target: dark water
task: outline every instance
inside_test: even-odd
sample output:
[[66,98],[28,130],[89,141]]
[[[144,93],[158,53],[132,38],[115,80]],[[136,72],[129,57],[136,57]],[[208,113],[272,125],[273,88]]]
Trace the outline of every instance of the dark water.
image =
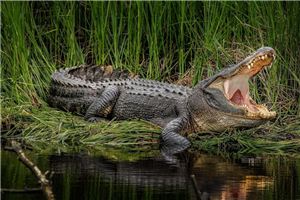
[[[74,155],[62,155],[40,156],[29,155],[32,159],[43,171],[50,170],[54,172],[52,179],[54,193],[57,199],[98,199],[109,200],[128,199],[133,200],[146,199],[168,199],[172,200],[191,199],[197,199],[190,175],[194,174],[200,190],[209,193],[211,199],[300,199],[300,159],[296,159],[280,157],[260,158],[243,157],[236,160],[203,154],[194,155],[190,154],[183,154],[178,157],[180,161],[176,165],[166,163],[161,157],[143,159],[138,161],[114,161],[98,156],[91,156],[80,154]],[[13,153],[1,151],[1,156],[1,188],[12,188],[37,187],[37,183],[31,172],[27,169],[18,161]],[[1,199],[43,199],[42,192],[19,194],[13,193],[1,193]]]

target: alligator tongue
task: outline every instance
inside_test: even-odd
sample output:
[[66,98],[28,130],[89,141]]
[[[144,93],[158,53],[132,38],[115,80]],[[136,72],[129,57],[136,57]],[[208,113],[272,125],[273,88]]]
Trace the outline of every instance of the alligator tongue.
[[228,99],[229,99],[234,103],[240,105],[250,105],[249,94],[249,83],[248,85],[249,76],[245,75],[237,75],[235,76],[230,78],[224,81],[224,89]]
[[240,90],[238,89],[233,95],[230,100],[231,101],[239,105],[242,105],[243,103],[244,98],[243,97]]

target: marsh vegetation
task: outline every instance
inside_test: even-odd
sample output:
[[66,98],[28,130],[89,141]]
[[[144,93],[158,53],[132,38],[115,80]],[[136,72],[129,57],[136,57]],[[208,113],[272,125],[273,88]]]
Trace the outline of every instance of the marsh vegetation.
[[193,149],[214,152],[224,152],[266,154],[288,154],[297,155],[300,150],[300,100],[299,96],[300,80],[299,76],[300,48],[299,2],[66,2],[2,2],[1,7],[2,28],[1,33],[1,107],[2,138],[19,138],[30,144],[38,151],[46,150],[63,151],[94,148],[98,146],[111,146],[139,151],[157,146],[159,131],[158,127],[139,121],[110,122],[97,124],[88,124],[82,118],[47,107],[46,98],[51,74],[56,69],[87,63],[106,65],[112,65],[116,68],[126,69],[145,78],[168,81],[191,86],[230,64],[237,62],[249,53],[261,46],[271,46],[277,51],[277,60],[271,69],[262,73],[251,82],[251,92],[258,103],[264,103],[273,110],[277,111],[278,117],[273,121],[263,126],[248,130],[231,131],[219,134],[194,134],[190,136],[193,141]]

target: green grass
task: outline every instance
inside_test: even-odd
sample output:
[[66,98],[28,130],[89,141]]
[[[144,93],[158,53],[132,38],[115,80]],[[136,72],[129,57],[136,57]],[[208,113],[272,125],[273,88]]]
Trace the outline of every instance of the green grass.
[[[262,46],[271,46],[277,51],[277,61],[270,70],[262,73],[252,81],[251,92],[259,103],[265,103],[273,110],[277,110],[278,119],[266,126],[267,133],[264,138],[258,138],[260,129],[239,132],[231,135],[223,134],[216,136],[197,136],[196,149],[218,151],[225,150],[222,141],[238,143],[239,151],[255,152],[260,151],[282,153],[298,151],[297,140],[277,139],[283,134],[291,132],[298,137],[300,106],[299,90],[300,86],[300,56],[300,25],[299,21],[300,17],[299,2],[1,2],[1,93],[2,99],[1,108],[2,120],[18,118],[12,122],[14,128],[5,133],[2,137],[10,137],[19,133],[28,141],[40,141],[51,142],[54,146],[58,144],[72,146],[78,143],[88,146],[99,144],[118,146],[134,146],[149,140],[149,134],[128,134],[131,128],[136,131],[153,132],[152,125],[138,122],[114,122],[107,124],[91,125],[74,116],[48,108],[45,103],[51,74],[55,69],[84,63],[111,64],[116,68],[125,68],[144,77],[151,79],[177,81],[193,85],[202,79],[214,74],[229,64],[237,62],[254,50]],[[24,117],[24,111],[34,110]],[[98,133],[90,136],[92,130]],[[81,124],[73,126],[72,122]],[[156,128],[155,133],[159,132]]]
[[[9,105],[8,100],[1,103],[6,105],[2,110],[2,138],[22,140],[37,152],[46,154],[49,153],[72,152],[86,151],[108,156],[133,160],[142,157],[146,157],[152,155],[157,155],[159,151],[159,142],[160,128],[147,122],[134,120],[128,121],[110,121],[98,123],[91,123],[87,122],[81,117],[51,108],[44,104],[40,108],[32,107],[30,104],[17,106]],[[290,116],[281,121],[278,121],[243,131],[227,132],[216,134],[193,134],[188,136],[192,143],[191,151],[203,151],[220,154],[237,155],[279,155],[300,156],[300,117]],[[137,152],[134,154],[130,153]]]

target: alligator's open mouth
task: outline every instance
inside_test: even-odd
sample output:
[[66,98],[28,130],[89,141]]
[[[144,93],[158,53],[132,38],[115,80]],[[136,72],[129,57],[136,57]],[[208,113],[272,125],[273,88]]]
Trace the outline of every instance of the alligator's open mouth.
[[248,81],[253,77],[263,70],[264,68],[271,67],[273,62],[275,58],[275,51],[271,48],[264,48],[259,50],[255,53],[245,59],[234,67],[230,73],[218,79],[212,83],[209,87],[217,88],[221,90],[228,101],[234,107],[242,109],[246,111],[246,116],[252,118],[262,118],[267,119],[276,117],[276,112],[267,110],[269,109],[266,106],[258,104],[251,98],[249,89],[249,85]]

